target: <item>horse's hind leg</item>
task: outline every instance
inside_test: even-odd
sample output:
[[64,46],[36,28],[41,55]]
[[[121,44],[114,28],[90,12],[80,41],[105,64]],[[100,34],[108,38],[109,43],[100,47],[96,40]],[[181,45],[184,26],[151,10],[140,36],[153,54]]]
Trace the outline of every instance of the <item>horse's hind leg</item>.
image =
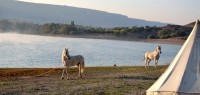
[[147,64],[148,62],[148,67],[149,69],[149,64],[151,61],[149,58]]
[[146,56],[145,58],[145,69],[147,67],[149,63],[148,64],[149,60]]
[[145,58],[145,68],[148,67],[149,69],[149,64],[151,60],[147,58]]
[[147,60],[149,60],[145,58],[145,69],[147,65]]

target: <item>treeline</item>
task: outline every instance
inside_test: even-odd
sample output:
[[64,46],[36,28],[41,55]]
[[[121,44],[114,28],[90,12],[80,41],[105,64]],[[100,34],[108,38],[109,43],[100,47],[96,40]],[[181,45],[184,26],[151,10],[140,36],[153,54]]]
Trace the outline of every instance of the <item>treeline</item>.
[[15,20],[10,21],[12,20],[1,20],[0,18],[0,32],[14,32],[27,33],[31,33],[38,34],[40,31],[40,25],[31,23],[24,22]]
[[142,38],[155,39],[165,39],[175,37],[180,37],[185,40],[190,33],[192,29],[191,27],[187,27],[176,25],[168,25],[164,27],[155,27],[157,26],[149,27],[151,26],[139,27],[135,26],[131,27],[119,27],[109,28],[95,27],[89,26],[75,25],[74,21],[70,21],[72,22],[70,24],[50,23],[42,24],[42,25],[24,22],[14,21],[4,20],[0,20],[0,29],[2,32],[13,31],[19,32],[22,33],[41,34],[52,34],[71,35],[106,35],[122,37]]

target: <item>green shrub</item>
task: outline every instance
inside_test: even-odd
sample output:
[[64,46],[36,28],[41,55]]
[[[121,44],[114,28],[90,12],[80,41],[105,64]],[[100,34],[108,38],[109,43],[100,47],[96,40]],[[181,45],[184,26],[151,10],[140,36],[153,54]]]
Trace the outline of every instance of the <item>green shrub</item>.
[[155,36],[150,34],[150,35],[147,36],[147,39],[155,39],[156,37]]

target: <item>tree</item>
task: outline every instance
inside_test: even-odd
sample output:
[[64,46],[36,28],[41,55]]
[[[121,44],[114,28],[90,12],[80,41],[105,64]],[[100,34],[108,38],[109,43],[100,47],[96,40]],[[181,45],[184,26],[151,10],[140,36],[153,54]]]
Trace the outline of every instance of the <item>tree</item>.
[[71,27],[74,27],[75,26],[74,21],[71,21]]
[[49,24],[45,24],[40,27],[41,33],[46,34],[48,34],[50,31]]
[[59,33],[64,34],[68,34],[67,31],[67,25],[62,25],[60,28]]
[[163,29],[163,30],[158,31],[158,34],[159,38],[164,39],[169,38],[170,37],[170,33],[167,29]]

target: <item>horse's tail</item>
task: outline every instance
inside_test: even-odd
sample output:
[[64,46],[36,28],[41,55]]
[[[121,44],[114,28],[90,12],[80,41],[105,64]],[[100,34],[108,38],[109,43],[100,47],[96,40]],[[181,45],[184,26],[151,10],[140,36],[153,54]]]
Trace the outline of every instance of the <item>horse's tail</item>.
[[81,73],[85,72],[84,71],[85,63],[84,57],[82,55],[81,58],[81,63],[83,64],[80,64],[81,69]]
[[85,72],[84,71],[84,69],[85,65],[84,67],[85,63],[84,60],[82,65],[81,63],[81,73]]
[[140,61],[143,61],[148,58],[147,55],[149,52],[146,52],[144,55],[143,59]]
[[144,56],[142,61],[146,60],[145,59],[145,54]]
[[143,58],[141,61],[144,61],[145,59],[145,54]]

